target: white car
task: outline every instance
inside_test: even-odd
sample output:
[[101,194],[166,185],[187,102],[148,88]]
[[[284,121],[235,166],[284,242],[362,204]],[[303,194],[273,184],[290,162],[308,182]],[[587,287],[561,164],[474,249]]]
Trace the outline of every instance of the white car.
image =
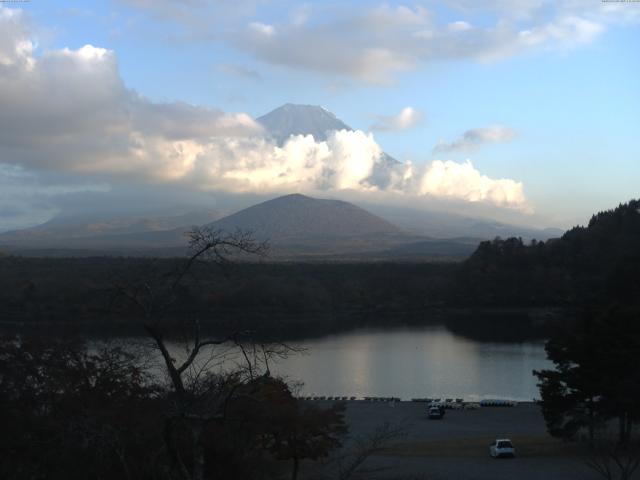
[[428,418],[431,419],[442,419],[445,413],[444,407],[440,406],[431,406],[428,410]]
[[490,456],[494,458],[505,457],[515,457],[515,449],[510,439],[498,439],[490,444],[489,448],[489,452]]

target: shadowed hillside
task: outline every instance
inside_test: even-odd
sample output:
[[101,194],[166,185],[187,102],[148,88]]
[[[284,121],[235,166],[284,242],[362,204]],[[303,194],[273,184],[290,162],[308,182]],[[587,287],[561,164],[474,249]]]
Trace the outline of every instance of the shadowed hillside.
[[394,225],[348,202],[324,199],[316,199],[298,194],[290,194],[248,208],[212,223],[214,228],[230,231],[237,229],[250,230],[260,239],[273,241],[296,240],[307,239],[312,240],[373,235],[398,235],[403,232]]

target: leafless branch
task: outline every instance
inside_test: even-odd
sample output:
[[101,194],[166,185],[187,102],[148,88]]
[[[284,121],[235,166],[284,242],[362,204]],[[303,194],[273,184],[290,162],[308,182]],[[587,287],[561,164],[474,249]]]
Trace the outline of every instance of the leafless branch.
[[347,480],[353,477],[358,471],[366,460],[372,455],[387,447],[393,442],[405,435],[407,429],[405,425],[393,425],[388,422],[385,422],[374,429],[374,431],[368,435],[360,436],[353,439],[350,446],[341,454],[331,459],[327,465],[329,472],[329,478],[335,478],[339,480]]
[[589,457],[585,458],[585,464],[604,478],[608,480],[630,480],[640,465],[640,446],[636,443],[632,443],[623,447],[609,442],[601,442],[591,448]]

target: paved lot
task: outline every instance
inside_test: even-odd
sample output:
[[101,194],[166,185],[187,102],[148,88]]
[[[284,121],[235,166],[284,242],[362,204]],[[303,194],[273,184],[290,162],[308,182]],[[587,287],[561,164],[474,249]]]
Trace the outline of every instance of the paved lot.
[[[352,437],[369,435],[378,426],[386,422],[404,427],[405,434],[383,452],[373,455],[363,464],[359,478],[374,479],[388,479],[397,478],[429,480],[449,479],[454,480],[593,480],[601,478],[584,464],[584,453],[572,445],[560,442],[550,437],[546,432],[543,418],[537,406],[525,403],[514,407],[484,407],[478,410],[447,411],[443,420],[429,420],[426,415],[426,406],[420,403],[402,402],[392,404],[356,401],[348,402],[347,415]],[[493,459],[488,456],[488,444],[497,437],[512,438],[518,454],[514,459]]]

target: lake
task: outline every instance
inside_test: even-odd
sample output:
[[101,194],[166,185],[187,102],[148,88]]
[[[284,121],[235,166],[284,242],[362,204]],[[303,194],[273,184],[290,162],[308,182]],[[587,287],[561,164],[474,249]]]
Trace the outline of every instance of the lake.
[[296,344],[307,348],[307,352],[280,361],[272,367],[272,371],[291,380],[304,381],[301,395],[351,396],[392,396],[407,399],[422,397],[459,397],[471,400],[498,398],[529,401],[540,396],[532,370],[552,367],[544,352],[544,342],[526,343],[491,343],[475,341],[453,334],[444,327],[409,327],[400,329],[362,330],[298,342]]
[[[483,342],[456,335],[442,326],[384,329],[366,329],[292,342],[295,347],[304,347],[305,351],[270,363],[271,373],[293,382],[303,382],[298,394],[304,396],[357,396],[399,397],[404,400],[415,398],[463,398],[469,401],[492,398],[528,401],[540,397],[532,370],[552,368],[552,364],[546,359],[543,342],[506,343],[502,342]],[[200,358],[210,369],[229,369],[244,361],[233,353],[212,358],[203,350]],[[179,360],[186,358],[186,353],[180,344],[168,342],[172,356]],[[126,344],[149,345],[149,339],[122,337],[117,341]],[[153,349],[151,364],[154,371],[164,372],[158,352]]]

